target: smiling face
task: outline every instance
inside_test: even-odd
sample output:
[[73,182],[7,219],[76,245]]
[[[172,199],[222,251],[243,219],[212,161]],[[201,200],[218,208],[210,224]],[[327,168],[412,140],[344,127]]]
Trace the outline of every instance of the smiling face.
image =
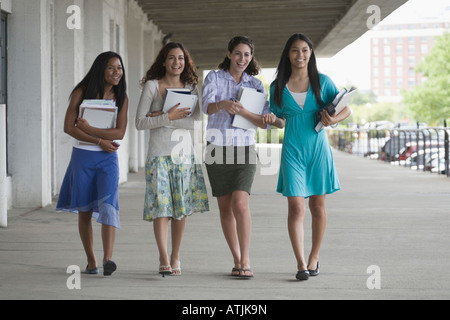
[[169,75],[174,76],[178,76],[182,74],[184,70],[185,66],[185,56],[183,50],[179,48],[175,48],[170,51],[169,52],[165,61],[163,65],[166,69],[166,74]]
[[230,60],[230,72],[235,73],[242,73],[246,70],[253,58],[252,52],[250,47],[248,45],[244,44],[240,43],[242,44],[237,45],[231,53],[229,51],[227,55]]
[[119,84],[123,76],[123,67],[121,63],[119,58],[115,57],[109,60],[105,70],[105,83],[114,86],[120,85]]
[[292,45],[289,51],[289,57],[292,68],[307,68],[309,63],[312,52],[312,50],[306,42],[302,40],[296,40]]

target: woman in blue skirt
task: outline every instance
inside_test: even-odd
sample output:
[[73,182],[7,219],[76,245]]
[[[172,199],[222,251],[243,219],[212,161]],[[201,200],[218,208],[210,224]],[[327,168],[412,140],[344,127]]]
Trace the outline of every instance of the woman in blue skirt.
[[[115,230],[120,228],[118,197],[119,167],[117,154],[118,144],[113,140],[122,140],[127,129],[128,98],[126,92],[126,78],[122,58],[114,52],[104,52],[97,57],[87,75],[73,90],[65,119],[64,132],[76,139],[71,159],[61,189],[57,206],[57,211],[67,211],[79,214],[79,231],[82,243],[87,256],[86,274],[98,274],[97,262],[94,251],[92,221],[93,216],[102,226],[102,236],[104,253],[103,262],[103,274],[109,276],[116,270],[117,266],[112,260],[113,250],[115,239]],[[111,100],[115,101],[118,112],[116,127],[109,129],[101,129],[91,126],[87,120],[79,118],[79,109],[82,102],[90,99]]]
[[[288,228],[289,234],[298,266],[297,279],[304,280],[319,274],[319,252],[326,226],[327,219],[325,205],[326,195],[340,190],[340,185],[327,135],[324,130],[317,133],[315,129],[318,120],[317,113],[321,114],[321,120],[325,126],[336,124],[346,119],[351,113],[350,109],[346,107],[342,112],[332,117],[320,109],[333,100],[338,93],[338,89],[329,77],[318,72],[312,42],[302,34],[295,34],[287,41],[279,64],[277,77],[271,87],[271,111],[275,114],[266,116],[267,123],[278,125],[280,120],[285,121],[285,130],[278,187],[277,191],[288,198]],[[305,213],[305,201],[308,197],[312,220],[312,247],[307,262],[304,255],[304,237],[303,224]]]

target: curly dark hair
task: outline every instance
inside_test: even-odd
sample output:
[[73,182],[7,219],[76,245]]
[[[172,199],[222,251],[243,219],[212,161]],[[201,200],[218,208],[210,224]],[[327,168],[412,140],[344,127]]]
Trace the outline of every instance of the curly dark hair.
[[170,42],[163,47],[160,51],[155,61],[142,80],[140,85],[144,85],[147,81],[152,80],[157,80],[161,79],[165,76],[166,72],[166,68],[164,67],[164,63],[168,56],[171,50],[178,48],[182,50],[184,54],[185,63],[185,67],[180,77],[181,81],[186,84],[190,84],[196,86],[198,83],[198,78],[197,69],[194,62],[191,57],[189,51],[180,43],[174,42]]
[[[249,38],[245,36],[237,36],[232,38],[228,45],[228,52],[232,53],[235,48],[240,44],[245,44],[250,47],[253,58],[245,71],[248,75],[254,76],[258,75],[260,71],[260,67],[254,56],[255,47],[254,46],[253,41]],[[218,68],[225,71],[229,71],[231,62],[227,56],[224,60],[221,64],[219,64]]]

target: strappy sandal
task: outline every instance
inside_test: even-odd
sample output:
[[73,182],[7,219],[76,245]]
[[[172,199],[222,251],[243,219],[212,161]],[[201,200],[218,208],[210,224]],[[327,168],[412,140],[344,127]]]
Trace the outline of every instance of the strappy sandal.
[[176,276],[181,276],[181,263],[179,263],[178,267],[172,268],[172,272],[171,275]]
[[170,265],[166,266],[160,266],[159,269],[159,274],[164,275],[168,275],[172,274],[172,269]]
[[178,268],[172,268],[172,272],[171,275],[174,276],[181,276],[181,267],[176,267]]

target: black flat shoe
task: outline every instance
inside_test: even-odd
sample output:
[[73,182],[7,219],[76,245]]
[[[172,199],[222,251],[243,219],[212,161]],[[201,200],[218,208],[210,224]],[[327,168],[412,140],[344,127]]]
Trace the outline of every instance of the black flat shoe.
[[310,275],[309,271],[308,270],[304,270],[302,271],[298,271],[296,275],[296,279],[301,281],[308,280]]
[[110,276],[115,270],[116,272],[117,267],[115,263],[113,261],[109,260],[110,261],[106,261],[103,265],[103,275],[106,276]]
[[308,269],[310,276],[318,276],[320,272],[320,266],[318,261],[317,263],[317,268],[314,270],[310,270]]

